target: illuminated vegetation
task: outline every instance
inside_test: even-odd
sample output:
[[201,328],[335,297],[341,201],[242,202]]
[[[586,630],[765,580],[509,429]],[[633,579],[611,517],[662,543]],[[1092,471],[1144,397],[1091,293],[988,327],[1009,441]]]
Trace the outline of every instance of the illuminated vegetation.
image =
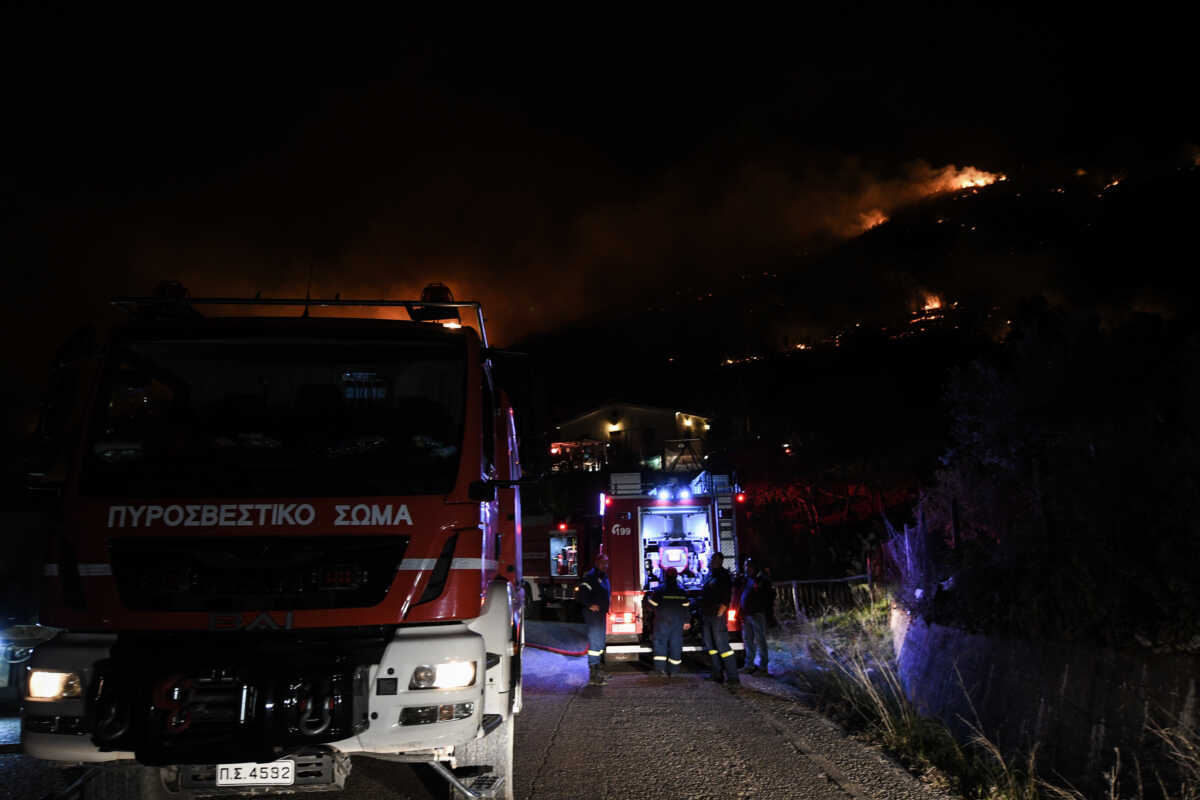
[[[833,610],[801,622],[785,621],[783,632],[771,642],[773,664],[782,669],[781,678],[807,693],[817,708],[842,724],[849,732],[879,745],[921,778],[972,800],[1086,800],[1089,796],[1060,781],[1048,778],[1038,759],[1037,747],[1016,756],[1006,754],[987,736],[977,721],[966,720],[972,736],[960,743],[944,723],[920,715],[901,689],[888,618],[894,598],[885,595],[847,610]],[[1143,767],[1138,761],[1114,752],[1111,767],[1103,773],[1104,800],[1144,800],[1150,798],[1193,800],[1200,798],[1200,733],[1185,726],[1157,726],[1149,732],[1174,773],[1169,777]]]

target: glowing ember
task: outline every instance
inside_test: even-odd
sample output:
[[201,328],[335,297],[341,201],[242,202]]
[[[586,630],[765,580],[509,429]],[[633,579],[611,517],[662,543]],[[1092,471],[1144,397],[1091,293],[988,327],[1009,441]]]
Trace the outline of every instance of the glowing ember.
[[888,217],[880,209],[874,209],[859,214],[859,223],[862,231],[864,232],[884,223],[888,221]]

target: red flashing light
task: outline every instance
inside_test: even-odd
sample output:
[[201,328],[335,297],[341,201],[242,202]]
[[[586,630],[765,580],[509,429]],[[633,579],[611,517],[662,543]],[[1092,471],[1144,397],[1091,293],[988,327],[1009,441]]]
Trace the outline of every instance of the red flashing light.
[[730,608],[727,613],[728,622],[732,623],[736,622],[737,616],[737,610],[733,608]]
[[745,493],[736,493],[735,499],[737,503],[746,503],[746,497]]
[[606,497],[605,500],[605,505],[608,506],[612,506],[613,502],[612,498],[610,497]]
[[566,531],[568,526],[566,522],[560,522],[557,527],[559,531]]

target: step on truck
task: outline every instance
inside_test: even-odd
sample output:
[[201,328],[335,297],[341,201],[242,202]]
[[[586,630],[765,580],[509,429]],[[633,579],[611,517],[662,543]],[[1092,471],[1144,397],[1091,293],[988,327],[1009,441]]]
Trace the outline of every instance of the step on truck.
[[353,755],[417,763],[443,778],[447,794],[512,797],[514,716],[521,710],[522,585],[519,458],[513,412],[505,393],[496,387],[480,303],[456,301],[440,283],[427,288],[418,300],[192,299],[179,284],[167,284],[156,297],[114,299],[129,315],[98,346],[94,337],[77,337],[59,353],[40,434],[54,456],[30,478],[36,489],[60,492],[60,519],[44,566],[40,622],[61,632],[34,650],[28,668],[21,743],[31,757],[85,766],[78,789],[86,797],[198,798],[243,793],[327,791],[344,787]]
[[[666,569],[674,567],[679,575],[678,584],[698,601],[715,552],[723,553],[725,568],[735,572],[739,560],[738,517],[745,498],[730,476],[703,471],[698,473],[656,472],[611,474],[609,490],[598,498],[603,524],[602,543],[610,562],[611,600],[606,632],[606,654],[618,658],[638,658],[650,653],[653,616],[645,597],[662,582]],[[727,612],[727,624],[735,651],[743,650],[735,603]],[[697,623],[685,637],[684,652],[703,652]],[[699,614],[699,602],[692,603],[693,615]]]

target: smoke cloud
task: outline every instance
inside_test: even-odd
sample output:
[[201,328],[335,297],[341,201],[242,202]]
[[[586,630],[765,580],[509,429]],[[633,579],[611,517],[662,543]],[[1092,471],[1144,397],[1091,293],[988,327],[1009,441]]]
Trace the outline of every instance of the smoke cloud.
[[181,200],[179,207],[144,221],[128,250],[132,281],[146,287],[165,277],[180,277],[195,294],[263,293],[303,296],[311,281],[312,296],[413,297],[430,281],[448,283],[458,298],[483,300],[495,339],[506,342],[609,311],[633,308],[678,283],[700,285],[764,267],[776,269],[813,244],[852,237],[885,221],[896,209],[936,193],[1003,179],[974,168],[913,163],[892,177],[879,178],[851,159],[828,171],[818,162],[802,166],[750,162],[716,177],[694,162],[679,167],[646,186],[625,189],[594,173],[569,186],[548,170],[512,157],[505,169],[476,156],[455,168],[390,170],[367,185],[356,184],[354,174],[265,179],[267,184],[233,182]]

